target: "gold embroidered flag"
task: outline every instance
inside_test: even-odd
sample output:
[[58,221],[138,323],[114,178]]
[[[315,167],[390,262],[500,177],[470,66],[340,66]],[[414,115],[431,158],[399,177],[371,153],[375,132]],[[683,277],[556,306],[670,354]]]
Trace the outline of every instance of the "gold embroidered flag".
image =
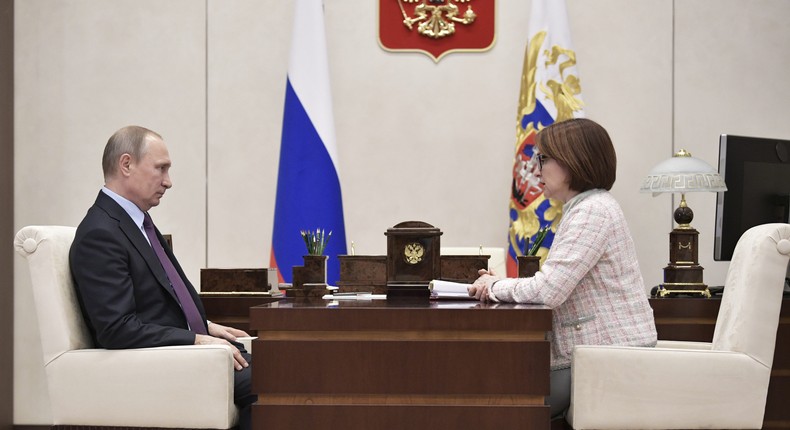
[[580,81],[576,66],[576,55],[572,48],[564,0],[533,0],[529,26],[529,37],[525,51],[517,116],[515,154],[509,211],[509,246],[507,262],[507,277],[517,277],[517,256],[522,255],[542,227],[551,226],[537,255],[546,256],[551,245],[562,214],[562,203],[544,197],[542,186],[533,174],[537,161],[534,148],[536,132],[552,123],[583,116],[583,106]]

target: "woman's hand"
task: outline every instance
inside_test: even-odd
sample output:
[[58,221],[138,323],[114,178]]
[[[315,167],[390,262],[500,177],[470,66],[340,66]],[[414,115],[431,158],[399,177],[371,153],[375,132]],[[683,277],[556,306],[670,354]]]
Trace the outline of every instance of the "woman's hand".
[[483,302],[487,302],[490,301],[490,292],[494,283],[500,279],[491,271],[485,269],[481,269],[478,271],[479,277],[468,289],[469,295],[474,298]]

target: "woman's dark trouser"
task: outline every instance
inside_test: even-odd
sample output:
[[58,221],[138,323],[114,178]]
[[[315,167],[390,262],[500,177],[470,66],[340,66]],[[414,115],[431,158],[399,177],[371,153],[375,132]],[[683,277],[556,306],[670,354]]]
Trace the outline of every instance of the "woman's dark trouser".
[[550,394],[545,401],[550,407],[552,419],[562,418],[570,404],[571,376],[571,368],[564,368],[566,369],[552,370],[550,376]]

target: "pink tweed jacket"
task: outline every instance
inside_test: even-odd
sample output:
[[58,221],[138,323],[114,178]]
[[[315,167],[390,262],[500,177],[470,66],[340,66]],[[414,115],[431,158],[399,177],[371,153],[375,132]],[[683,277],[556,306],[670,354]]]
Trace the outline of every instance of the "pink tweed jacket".
[[568,201],[563,207],[563,215],[550,251],[539,272],[533,278],[503,279],[495,282],[490,291],[492,301],[544,304],[553,309],[553,326],[550,336],[552,370],[570,367],[572,350],[575,345],[602,345],[655,346],[657,339],[654,319],[638,264],[634,244],[620,206],[608,191],[597,189],[581,193]]

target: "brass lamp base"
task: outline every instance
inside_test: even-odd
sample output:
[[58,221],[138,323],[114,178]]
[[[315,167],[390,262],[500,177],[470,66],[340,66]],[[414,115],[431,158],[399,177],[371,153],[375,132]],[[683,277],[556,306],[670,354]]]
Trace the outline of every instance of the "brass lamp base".
[[706,284],[675,284],[665,283],[660,285],[654,296],[657,297],[672,297],[680,295],[699,295],[705,298],[710,298],[711,294]]
[[[703,267],[698,264],[698,238],[699,232],[689,225],[690,217],[678,220],[677,211],[675,219],[681,225],[670,233],[670,261],[664,269],[664,281],[659,287],[655,294],[656,297],[669,297],[681,295],[699,295],[706,298],[712,297],[707,285],[703,283]],[[678,209],[686,208],[684,199]]]

